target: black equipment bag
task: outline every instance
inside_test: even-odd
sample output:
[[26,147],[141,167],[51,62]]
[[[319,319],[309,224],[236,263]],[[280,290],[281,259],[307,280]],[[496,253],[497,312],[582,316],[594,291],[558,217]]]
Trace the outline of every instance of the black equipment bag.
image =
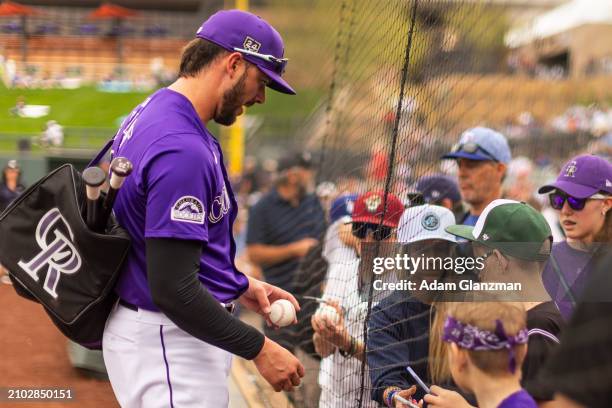
[[112,215],[103,234],[89,230],[81,215],[86,204],[85,187],[80,174],[69,164],[65,164],[47,175],[30,187],[0,215],[0,263],[8,270],[16,292],[21,296],[40,303],[60,331],[71,340],[91,349],[100,349],[105,322],[117,298],[113,290],[130,245],[129,235],[117,225]]

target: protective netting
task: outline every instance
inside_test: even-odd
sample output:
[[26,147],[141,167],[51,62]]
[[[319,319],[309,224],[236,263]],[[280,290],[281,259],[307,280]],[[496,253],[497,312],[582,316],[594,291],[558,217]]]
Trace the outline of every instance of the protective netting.
[[[416,382],[405,370],[409,365],[429,385],[444,372],[444,362],[430,358],[430,326],[434,317],[429,305],[407,299],[406,291],[376,290],[370,265],[365,268],[349,219],[356,197],[372,191],[378,194],[365,204],[382,210],[372,221],[383,232],[382,219],[395,216],[396,207],[381,197],[398,196],[403,209],[425,200],[432,204],[448,205],[460,224],[468,208],[464,197],[441,201],[454,195],[444,184],[426,197],[415,196],[423,176],[442,175],[456,185],[458,174],[456,162],[440,158],[451,151],[465,130],[482,125],[496,130],[507,138],[513,158],[507,164],[501,196],[529,203],[549,220],[556,242],[564,239],[558,221],[545,196],[537,194],[538,187],[553,179],[567,159],[586,152],[610,158],[612,141],[612,51],[608,48],[610,29],[606,25],[556,24],[551,28],[537,18],[563,1],[329,0],[251,0],[251,10],[267,19],[283,36],[289,64],[286,77],[299,93],[294,98],[267,93],[267,104],[277,111],[250,108],[244,119],[246,154],[243,173],[234,187],[241,210],[235,226],[238,268],[293,292],[303,307],[296,325],[277,331],[265,329],[269,336],[298,355],[307,368],[303,386],[288,396],[295,407],[377,407],[383,403],[384,389],[394,385],[404,389]],[[17,88],[75,88],[92,82],[104,91],[146,90],[173,81],[182,48],[203,20],[222,5],[220,1],[205,1],[182,10],[182,2],[157,2],[153,11],[142,4],[137,16],[123,19],[91,19],[92,8],[44,7],[44,14],[1,20],[0,49],[4,63],[10,60]],[[279,181],[287,182],[286,170],[308,161],[306,155],[275,167],[275,158],[309,151],[314,184],[294,173],[288,183],[315,190],[311,195],[287,199],[276,192]],[[323,335],[314,331],[311,317],[324,312],[336,324]],[[403,221],[419,230],[424,214],[418,208]],[[344,210],[330,208],[333,200],[349,193]],[[385,248],[375,243],[367,247],[371,256],[386,255]],[[553,15],[555,22],[569,17],[572,11]],[[331,311],[321,300],[336,302],[338,311]],[[252,251],[256,244],[268,246],[267,253]],[[399,277],[383,273],[383,282],[394,282]],[[593,7],[606,1],[592,0]],[[27,42],[22,34],[27,23]]]
[[[554,234],[561,233],[545,197],[537,194],[537,188],[555,177],[564,161],[586,151],[609,157],[610,92],[601,88],[611,81],[605,60],[594,60],[589,71],[577,66],[568,55],[568,39],[556,48],[533,32],[534,18],[546,11],[545,7],[507,2],[377,1],[346,0],[305,6],[298,1],[292,12],[303,15],[304,28],[300,39],[287,38],[287,55],[311,47],[310,38],[318,45],[315,53],[297,53],[308,69],[287,72],[290,79],[297,80],[302,88],[315,88],[326,82],[324,101],[298,129],[287,134],[298,152],[303,146],[313,153],[317,193],[329,219],[329,203],[341,194],[363,194],[369,191],[395,194],[408,206],[420,177],[440,173],[456,181],[457,169],[454,160],[441,160],[441,156],[451,151],[463,131],[480,125],[495,129],[507,138],[512,154],[503,183],[502,197],[527,202],[553,219]],[[403,389],[416,382],[405,370],[410,365],[428,384],[432,384],[429,362],[429,328],[433,315],[428,305],[407,301],[405,293],[375,290],[354,249],[342,237],[346,220],[332,218],[319,245],[309,252],[291,272],[294,278],[291,288],[304,307],[298,327],[285,333],[288,346],[319,359],[313,349],[311,315],[321,305],[301,296],[313,296],[337,301],[343,311],[342,331],[329,341],[331,353],[316,364],[307,366],[309,381],[319,384],[321,392],[305,390],[293,399],[296,406],[347,407],[374,407],[382,403],[384,389],[394,384]],[[290,16],[291,12],[278,5],[278,9],[265,11],[266,17],[282,31],[291,24],[274,15]],[[459,223],[468,207],[452,207]],[[408,221],[417,222],[422,214],[417,211]],[[354,347],[347,354],[338,344]],[[436,193],[444,197],[450,192],[441,190]],[[349,335],[357,345],[346,342]]]

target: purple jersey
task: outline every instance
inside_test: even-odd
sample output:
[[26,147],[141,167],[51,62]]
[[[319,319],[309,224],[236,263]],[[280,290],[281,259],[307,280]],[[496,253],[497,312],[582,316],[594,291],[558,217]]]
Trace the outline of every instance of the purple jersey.
[[505,399],[499,404],[498,408],[536,408],[538,406],[533,398],[524,390],[520,390],[512,394]]
[[592,254],[588,252],[575,249],[569,245],[565,240],[564,242],[555,243],[552,248],[551,258],[547,263],[543,272],[542,277],[543,282],[547,291],[556,304],[565,320],[569,320],[574,310],[574,306],[567,290],[570,289],[575,300],[580,297],[585,283],[586,278],[590,276],[592,267],[591,262]]
[[218,142],[205,128],[190,101],[181,94],[165,88],[156,92],[135,109],[123,123],[114,140],[112,154],[128,158],[133,164],[134,168],[119,192],[114,207],[114,212],[120,225],[128,231],[132,239],[132,246],[116,287],[119,296],[126,301],[148,310],[158,310],[152,301],[146,276],[145,238],[169,238],[201,241],[203,249],[200,261],[199,279],[219,302],[229,302],[240,296],[248,288],[248,279],[234,266],[235,244],[232,234],[232,226],[237,214],[237,206],[223,162],[223,156]]

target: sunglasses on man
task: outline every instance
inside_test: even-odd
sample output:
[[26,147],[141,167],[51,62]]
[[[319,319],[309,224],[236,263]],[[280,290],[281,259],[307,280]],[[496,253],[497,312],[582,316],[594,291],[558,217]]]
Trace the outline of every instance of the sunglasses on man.
[[280,75],[284,74],[288,60],[287,58],[278,58],[272,55],[268,54],[263,54],[242,48],[234,47],[234,51],[238,51],[238,52],[258,58],[268,62],[272,64],[274,72]]
[[391,237],[394,228],[386,226],[373,223],[353,222],[352,225],[352,235],[360,239],[364,239],[368,236],[368,232],[372,232],[372,236],[375,241],[382,241]]
[[602,194],[596,194],[586,198],[577,198],[562,192],[558,191],[549,194],[549,201],[552,208],[560,211],[563,207],[566,200],[571,209],[578,211],[583,210],[588,200],[593,200],[604,199],[609,198]]
[[498,162],[497,158],[483,147],[476,143],[470,142],[461,144],[457,144],[452,148],[451,153],[464,152],[471,154],[473,154],[479,151],[483,153],[493,161]]

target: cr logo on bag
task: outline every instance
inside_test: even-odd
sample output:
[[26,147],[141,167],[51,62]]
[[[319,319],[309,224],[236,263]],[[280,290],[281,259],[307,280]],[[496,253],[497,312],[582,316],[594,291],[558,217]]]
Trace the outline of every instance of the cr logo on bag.
[[[37,226],[36,233],[36,240],[41,250],[37,255],[28,262],[21,260],[17,263],[23,270],[37,282],[39,281],[39,273],[46,265],[48,268],[43,288],[54,298],[58,297],[56,290],[60,278],[60,274],[72,274],[78,271],[81,265],[81,258],[72,242],[74,237],[70,227],[60,212],[58,208],[53,208],[42,217]],[[60,229],[61,225],[67,230],[69,237],[67,237]],[[49,236],[52,231],[54,236]]]

